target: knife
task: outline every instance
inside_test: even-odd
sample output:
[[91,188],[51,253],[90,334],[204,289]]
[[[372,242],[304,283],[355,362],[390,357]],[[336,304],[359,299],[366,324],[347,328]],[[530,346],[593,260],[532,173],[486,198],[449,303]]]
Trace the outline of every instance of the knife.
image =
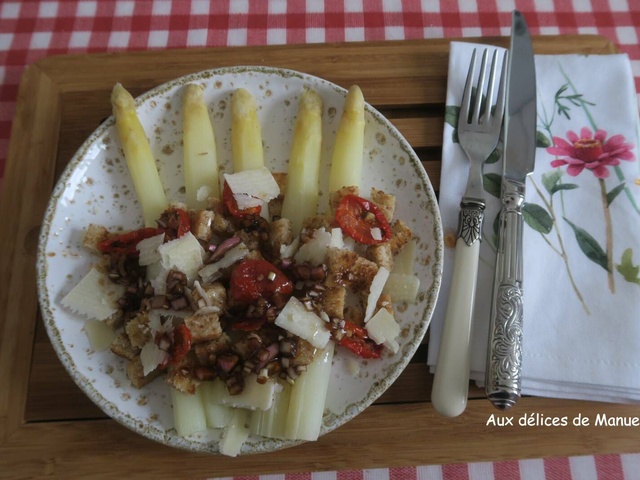
[[533,51],[530,35],[523,15],[517,9],[512,15],[512,29],[507,77],[507,97],[503,135],[504,141],[503,172],[501,190],[501,210],[499,218],[497,257],[492,299],[485,383],[485,390],[492,404],[501,411],[513,406],[520,397],[521,383],[523,306],[523,222],[522,209],[524,202],[526,177],[534,170],[536,141],[536,82]]

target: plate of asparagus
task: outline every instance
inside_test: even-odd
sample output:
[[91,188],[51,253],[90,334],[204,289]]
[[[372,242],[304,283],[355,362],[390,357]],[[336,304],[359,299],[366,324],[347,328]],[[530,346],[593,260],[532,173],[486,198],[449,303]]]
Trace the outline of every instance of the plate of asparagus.
[[45,215],[38,251],[38,295],[46,328],[57,354],[76,383],[109,416],[141,435],[177,448],[232,456],[271,451],[314,440],[348,421],[372,404],[402,373],[426,333],[439,290],[442,267],[442,231],[435,193],[418,157],[397,129],[367,102],[357,84],[346,89],[318,77],[290,70],[264,67],[235,67],[200,72],[170,81],[134,99],[122,84],[115,84],[110,98],[114,114],[84,142],[59,179]]

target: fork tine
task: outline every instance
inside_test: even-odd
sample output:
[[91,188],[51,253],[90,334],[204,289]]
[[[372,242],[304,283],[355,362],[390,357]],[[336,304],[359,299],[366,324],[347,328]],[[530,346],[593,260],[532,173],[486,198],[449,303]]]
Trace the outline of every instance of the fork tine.
[[494,50],[491,63],[488,83],[486,97],[485,108],[480,119],[480,123],[485,124],[489,123],[492,112],[491,105],[492,107],[495,89],[497,68],[497,50]]
[[495,121],[501,123],[504,115],[506,94],[507,72],[508,68],[508,64],[509,52],[505,52],[502,65],[500,82],[496,104],[496,108],[495,110],[496,114]]
[[459,124],[467,124],[469,120],[469,114],[471,102],[471,97],[473,80],[475,72],[476,56],[476,49],[474,49],[472,55],[467,77],[463,94],[462,101],[459,114]]
[[488,54],[488,50],[485,48],[482,58],[481,67],[479,76],[476,88],[476,92],[475,101],[471,123],[478,124],[481,110],[485,81],[487,65]]

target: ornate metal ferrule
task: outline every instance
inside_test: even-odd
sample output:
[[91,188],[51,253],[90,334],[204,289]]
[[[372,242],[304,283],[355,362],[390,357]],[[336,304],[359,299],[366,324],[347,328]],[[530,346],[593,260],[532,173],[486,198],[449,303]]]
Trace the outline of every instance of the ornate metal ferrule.
[[485,205],[477,202],[471,202],[463,200],[460,205],[460,211],[459,216],[457,237],[462,238],[468,246],[471,246],[474,242],[482,240],[482,227],[484,216]]

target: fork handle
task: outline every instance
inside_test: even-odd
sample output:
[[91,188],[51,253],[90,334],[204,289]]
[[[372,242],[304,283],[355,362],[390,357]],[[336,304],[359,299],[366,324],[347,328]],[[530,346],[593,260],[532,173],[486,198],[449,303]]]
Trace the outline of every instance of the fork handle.
[[484,215],[484,203],[462,200],[460,212],[452,281],[442,335],[440,342],[431,398],[434,408],[442,415],[452,417],[460,415],[466,409],[469,383],[470,344],[472,321],[476,287],[481,234]]

